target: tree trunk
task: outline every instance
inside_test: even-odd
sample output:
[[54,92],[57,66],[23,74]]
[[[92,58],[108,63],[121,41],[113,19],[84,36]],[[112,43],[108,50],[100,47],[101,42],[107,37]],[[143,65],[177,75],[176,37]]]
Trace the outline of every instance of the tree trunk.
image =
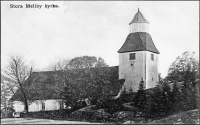
[[28,102],[26,94],[23,89],[21,84],[20,83],[21,92],[23,96],[24,100],[23,98],[24,108],[25,112],[28,113]]
[[29,109],[28,111],[28,104],[27,100],[25,101],[24,102],[24,107],[25,105],[24,109],[25,113],[28,113]]
[[24,98],[24,107],[25,113],[28,113],[28,101],[24,91],[22,91]]

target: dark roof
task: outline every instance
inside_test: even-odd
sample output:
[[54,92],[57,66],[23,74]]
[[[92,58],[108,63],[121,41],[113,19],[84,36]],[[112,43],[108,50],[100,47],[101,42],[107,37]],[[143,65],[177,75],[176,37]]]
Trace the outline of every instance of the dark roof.
[[159,52],[153,42],[150,34],[145,32],[136,32],[134,33],[130,33],[127,37],[125,42],[118,52],[119,53],[129,52],[142,51],[148,51],[153,52],[159,54]]
[[[35,90],[32,91],[28,98],[32,98],[31,99],[32,100],[38,100],[55,99],[62,99],[61,95],[56,91],[55,90],[54,86],[58,86],[61,88],[57,90],[61,90],[65,87],[64,86],[63,83],[55,82],[55,76],[60,75],[64,75],[64,72],[62,71],[44,71],[40,72],[34,72],[31,79],[33,79],[32,80],[31,84],[27,85],[26,84],[26,88],[28,85],[29,87],[34,86]],[[118,93],[121,88],[122,83],[118,79],[118,66],[115,66],[111,67],[103,67],[103,72],[107,72],[110,74],[109,77],[110,84],[106,85],[105,90],[102,91],[104,91],[109,95],[114,95]],[[88,77],[88,74],[84,75],[85,72],[87,72],[83,69],[79,71],[73,76],[69,76],[72,78],[70,79],[76,79],[75,82],[79,82],[78,81],[80,77],[83,78]],[[12,97],[10,100],[11,101],[20,101],[22,100],[22,96],[20,90],[18,90]],[[91,68],[95,70],[98,68]],[[74,70],[72,71],[67,71],[70,72],[76,71]],[[86,80],[85,82],[87,82]],[[59,84],[61,85],[58,85]],[[30,91],[29,92],[30,94]]]
[[138,8],[138,11],[135,15],[133,19],[129,24],[129,25],[133,23],[149,23],[143,15],[139,10]]

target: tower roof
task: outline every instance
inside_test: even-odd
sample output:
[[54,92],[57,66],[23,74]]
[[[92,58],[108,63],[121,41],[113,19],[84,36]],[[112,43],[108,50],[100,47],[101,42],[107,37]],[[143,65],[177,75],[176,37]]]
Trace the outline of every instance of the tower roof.
[[135,15],[133,19],[129,24],[129,25],[133,23],[149,23],[143,15],[139,10],[139,9],[138,7],[138,11]]
[[142,51],[148,51],[159,54],[159,52],[153,42],[151,37],[149,33],[143,32],[136,32],[134,33],[130,33],[127,37],[125,42],[118,52],[119,53],[129,52]]

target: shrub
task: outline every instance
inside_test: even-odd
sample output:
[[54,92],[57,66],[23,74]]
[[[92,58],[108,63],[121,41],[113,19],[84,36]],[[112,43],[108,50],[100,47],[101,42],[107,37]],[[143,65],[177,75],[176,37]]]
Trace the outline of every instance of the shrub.
[[111,116],[110,114],[105,111],[105,109],[97,109],[95,105],[90,105],[92,106],[88,106],[75,111],[71,113],[70,117],[74,120],[84,120],[92,122],[97,121],[95,122],[99,121],[98,122],[108,121]]
[[134,101],[134,98],[136,94],[136,92],[132,92],[128,93],[124,93],[120,95],[119,100],[124,103],[130,102]]
[[66,117],[68,114],[69,116],[70,111],[66,109],[60,109],[62,110],[47,111],[39,111],[35,112],[21,113],[21,117],[29,117],[34,118],[49,119],[62,119]]
[[94,119],[99,122],[100,121],[109,121],[110,120],[111,114],[109,114],[109,113],[104,110],[106,109],[100,109],[96,110],[93,116],[93,120]]
[[144,89],[145,89],[144,83],[142,80],[140,84],[139,83],[139,88],[137,93],[136,94],[134,98],[135,102],[134,100],[135,103],[133,104],[142,111],[146,106],[147,100],[146,94]]
[[1,109],[1,118],[12,118],[13,116],[12,117],[14,110],[14,109],[10,107],[6,107],[6,108]]
[[117,122],[131,120],[135,117],[135,112],[129,111],[119,111],[121,112],[116,112],[112,115],[112,119],[116,121]]
[[82,108],[87,106],[86,102],[84,101],[78,101],[73,104],[75,105],[72,105],[71,112],[75,111]]
[[96,102],[96,107],[99,109],[106,109],[104,110],[111,114],[118,111],[123,111],[124,110],[124,106],[123,106],[121,101],[117,99],[101,99],[103,100],[98,100],[97,104]]
[[83,110],[79,109],[81,110],[77,110],[71,113],[70,117],[74,119],[75,120],[91,120],[92,116],[93,116],[95,111],[93,110]]

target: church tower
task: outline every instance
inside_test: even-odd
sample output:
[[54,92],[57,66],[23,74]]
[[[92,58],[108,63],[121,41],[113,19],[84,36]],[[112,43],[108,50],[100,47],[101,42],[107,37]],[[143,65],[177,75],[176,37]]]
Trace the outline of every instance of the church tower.
[[119,54],[119,79],[125,79],[124,86],[123,86],[128,92],[131,88],[135,93],[138,89],[139,85],[142,79],[144,81],[145,87],[146,89],[150,88],[155,87],[158,81],[158,56],[159,52],[154,44],[150,34],[149,33],[149,23],[138,9],[138,11],[135,15],[133,19],[129,24],[130,28],[130,32],[121,48],[120,48],[118,52]]

